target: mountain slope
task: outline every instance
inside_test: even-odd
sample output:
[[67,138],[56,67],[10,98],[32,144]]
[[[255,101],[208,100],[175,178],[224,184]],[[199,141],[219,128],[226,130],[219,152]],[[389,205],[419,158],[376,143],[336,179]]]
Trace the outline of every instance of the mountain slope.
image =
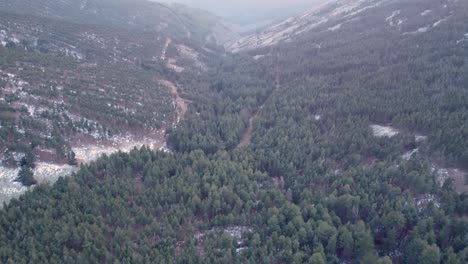
[[8,200],[26,190],[15,180],[26,156],[28,163],[39,182],[48,182],[77,168],[67,165],[92,160],[101,154],[148,144],[160,147],[164,144],[164,131],[173,125],[179,117],[174,90],[178,74],[200,74],[208,69],[224,49],[217,44],[232,36],[231,32],[219,18],[206,12],[178,5],[169,6],[142,1],[121,1],[117,4],[112,1],[46,1],[41,3],[26,1],[0,1],[0,93],[1,97],[0,128],[0,171],[2,182],[0,201]]
[[173,37],[182,39],[186,38],[194,42],[202,43],[212,40],[208,37],[214,33],[219,40],[224,40],[225,35],[230,35],[228,27],[220,27],[223,29],[218,36],[217,31],[220,31],[219,26],[222,22],[221,19],[206,12],[200,17],[201,11],[196,10],[180,5],[166,5],[154,2],[143,0],[132,1],[126,0],[83,0],[77,1],[71,0],[57,1],[51,0],[38,2],[30,0],[14,1],[1,0],[0,3],[0,10],[16,13],[47,17],[84,24],[90,24],[103,25],[115,27],[121,27],[133,30],[144,31],[148,33],[165,32]]
[[[449,173],[456,180],[459,191],[464,192],[468,189],[466,178],[466,160],[468,160],[468,131],[466,115],[466,107],[468,100],[468,92],[466,84],[467,57],[468,7],[466,1],[396,1],[365,1],[377,7],[355,9],[300,34],[290,36],[290,41],[284,41],[272,46],[261,46],[247,52],[257,60],[259,64],[271,64],[274,60],[281,68],[281,77],[284,82],[316,87],[316,81],[321,82],[321,94],[311,89],[310,93],[323,99],[316,103],[317,98],[309,98],[318,105],[310,107],[316,112],[330,112],[329,106],[341,108],[341,115],[353,118],[357,115],[372,124],[393,125],[402,134],[425,135],[429,138],[418,148],[420,156],[429,158],[435,168],[443,164],[449,167],[456,166],[461,173]],[[346,3],[361,3],[364,1],[346,1]],[[259,131],[264,139],[266,131]],[[441,178],[446,179],[447,173],[442,173]],[[362,156],[373,156],[363,152]]]
[[[312,34],[312,32],[329,31],[335,31],[348,24],[359,23],[360,18],[365,18],[370,12],[378,12],[385,17],[376,24],[368,25],[370,27],[380,26],[384,23],[393,28],[402,31],[403,34],[411,34],[422,33],[438,26],[449,19],[455,8],[461,7],[466,9],[466,3],[462,1],[428,2],[429,3],[398,1],[400,0],[333,0],[325,3],[299,16],[293,17],[266,29],[260,33],[247,36],[240,39],[228,47],[233,51],[238,51],[270,46],[278,43],[291,41],[303,35]],[[388,10],[390,13],[381,14],[382,10]]]

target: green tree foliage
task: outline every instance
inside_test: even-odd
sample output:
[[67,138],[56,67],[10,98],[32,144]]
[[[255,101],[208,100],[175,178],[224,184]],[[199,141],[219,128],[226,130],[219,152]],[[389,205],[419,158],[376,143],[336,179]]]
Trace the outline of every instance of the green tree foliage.
[[21,182],[24,186],[31,186],[37,183],[38,182],[34,179],[34,175],[33,172],[30,167],[23,165],[22,167],[21,165],[20,172],[19,170],[17,181]]
[[[461,6],[450,19],[462,21],[431,29],[431,34],[402,35],[391,28],[379,26],[390,13],[403,8],[398,0],[384,8],[363,12],[364,19],[348,21],[339,38],[327,30],[326,24],[291,42],[240,54],[230,54],[209,62],[215,66],[203,73],[166,74],[183,87],[180,91],[192,102],[184,119],[167,133],[171,154],[151,151],[147,148],[106,156],[81,168],[74,176],[59,180],[54,186],[38,186],[0,211],[0,262],[6,263],[162,263],[466,263],[468,254],[467,233],[468,196],[454,191],[454,184],[448,181],[441,187],[431,169],[433,158],[463,166],[467,156],[466,74],[468,62],[467,49],[457,43],[455,37],[467,33],[466,13]],[[106,109],[99,118],[114,114],[119,122],[136,124],[147,119],[144,112],[132,121],[105,106],[107,101],[91,94],[74,95],[73,91],[92,84],[80,78],[63,93],[73,106],[91,114]],[[147,61],[137,76],[127,81],[114,66],[106,68],[115,81],[137,87],[160,68]],[[374,137],[371,124],[393,124],[401,133],[393,137]],[[249,118],[253,122],[251,143],[244,147],[237,147],[249,124]],[[13,123],[8,117],[17,110],[1,103],[2,122]],[[403,2],[418,10],[430,3],[440,4],[440,0]],[[59,136],[64,126],[57,125],[54,139],[46,142],[51,146],[63,145]],[[116,88],[131,101],[145,93]],[[409,160],[401,159],[402,153],[417,147],[420,153]],[[16,132],[6,127],[0,133],[5,143]],[[77,127],[92,131],[96,127],[83,118]],[[418,142],[413,138],[416,133],[428,135],[427,141]],[[266,55],[262,60],[253,60],[250,55]],[[17,149],[32,149],[30,145],[18,144]],[[57,114],[52,111],[43,116],[56,118]],[[311,43],[323,43],[319,50]],[[1,56],[0,61],[15,61]],[[158,92],[142,89],[155,96]],[[449,4],[462,5],[463,0]]]

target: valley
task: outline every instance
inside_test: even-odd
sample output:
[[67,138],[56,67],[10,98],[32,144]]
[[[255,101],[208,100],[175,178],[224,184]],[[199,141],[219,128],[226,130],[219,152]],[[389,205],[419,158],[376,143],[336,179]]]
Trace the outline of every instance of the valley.
[[275,24],[240,36],[233,26],[212,13],[179,4],[164,4],[142,0],[47,0],[40,3],[30,0],[0,1],[0,208],[0,263],[270,263],[459,264],[468,261],[468,192],[468,45],[468,4],[460,0],[330,0]]

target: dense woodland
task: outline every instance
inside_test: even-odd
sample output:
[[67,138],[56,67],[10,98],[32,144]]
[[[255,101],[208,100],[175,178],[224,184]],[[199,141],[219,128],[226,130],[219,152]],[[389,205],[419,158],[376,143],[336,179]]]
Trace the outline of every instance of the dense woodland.
[[[468,42],[456,42],[468,31],[467,10],[460,2],[450,21],[426,34],[404,36],[378,24],[391,10],[402,9],[409,3],[403,2],[365,13],[365,22],[359,20],[346,24],[339,34],[323,30],[327,25],[292,42],[253,51],[210,58],[206,63],[213,66],[203,74],[189,71],[168,76],[180,86],[183,96],[191,101],[187,114],[176,128],[168,129],[168,144],[173,153],[163,153],[144,148],[104,157],[81,168],[75,175],[60,180],[52,186],[38,186],[17,200],[13,200],[0,211],[0,263],[370,263],[443,263],[460,264],[468,262],[468,195],[456,192],[452,179],[440,184],[432,166],[434,161],[466,168],[468,157],[468,48]],[[392,125],[402,132],[394,137],[374,137],[370,124]],[[249,124],[249,118],[253,123],[253,135],[249,146],[239,147],[239,143]],[[402,154],[417,147],[420,152],[407,160],[402,158]],[[158,73],[154,67],[142,67],[142,75]],[[407,8],[422,9],[422,0]],[[415,134],[428,136],[425,141],[416,141]],[[28,161],[26,157],[23,175],[28,176]],[[251,57],[259,54],[266,55],[257,61]]]

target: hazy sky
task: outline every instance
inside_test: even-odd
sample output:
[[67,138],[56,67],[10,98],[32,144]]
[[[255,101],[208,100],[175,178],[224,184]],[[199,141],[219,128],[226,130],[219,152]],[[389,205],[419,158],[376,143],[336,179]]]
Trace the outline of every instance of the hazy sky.
[[301,12],[312,6],[326,0],[158,0],[162,2],[177,2],[207,10],[229,19],[242,21],[243,20],[253,20],[249,22],[254,22],[255,19],[262,20],[271,16],[277,16],[276,17],[282,13],[289,15],[293,12]]

